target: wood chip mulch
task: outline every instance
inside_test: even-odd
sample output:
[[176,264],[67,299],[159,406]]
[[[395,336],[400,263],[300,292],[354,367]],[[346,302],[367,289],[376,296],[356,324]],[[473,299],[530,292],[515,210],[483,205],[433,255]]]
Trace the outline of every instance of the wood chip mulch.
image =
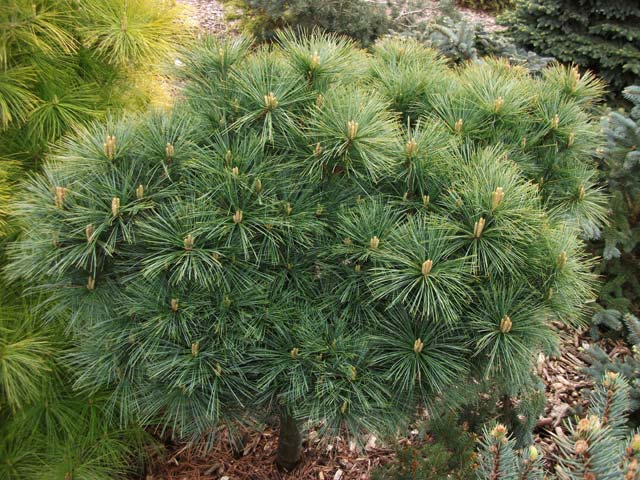
[[[223,432],[214,448],[205,455],[185,447],[178,448],[169,455],[157,460],[152,466],[152,471],[146,476],[146,480],[300,480],[304,479],[325,480],[369,480],[371,470],[391,460],[395,454],[393,448],[376,446],[376,437],[370,437],[364,450],[348,443],[343,438],[335,438],[331,444],[323,443],[312,435],[303,445],[303,458],[301,464],[291,472],[286,472],[277,468],[275,461],[277,442],[277,432],[270,427],[258,432],[246,432],[245,437],[247,439],[241,452],[234,451]],[[411,440],[403,439],[405,444]]]
[[548,358],[541,354],[538,359],[537,370],[546,385],[546,405],[544,415],[538,420],[535,431],[536,444],[541,448],[547,459],[553,458],[553,453],[558,449],[553,436],[563,436],[566,430],[565,426],[567,420],[574,416],[584,414],[589,407],[588,392],[593,386],[592,379],[582,371],[589,365],[588,356],[584,352],[592,344],[596,344],[606,352],[610,358],[619,358],[633,354],[627,344],[621,339],[614,340],[603,338],[595,342],[590,339],[587,332],[577,330],[558,324],[554,324],[560,336],[560,356]]

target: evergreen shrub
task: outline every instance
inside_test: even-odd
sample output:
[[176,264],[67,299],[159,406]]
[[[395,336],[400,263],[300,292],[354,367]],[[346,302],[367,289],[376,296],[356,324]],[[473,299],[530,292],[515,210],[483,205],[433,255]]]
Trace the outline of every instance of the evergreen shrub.
[[538,53],[552,56],[563,62],[576,64],[583,69],[590,69],[596,72],[609,83],[614,91],[618,92],[627,85],[638,83],[640,75],[640,4],[635,0],[618,0],[613,2],[605,0],[519,0],[514,10],[506,14],[503,22],[508,28],[508,33],[515,39],[517,43]]
[[629,113],[614,111],[602,119],[601,125],[606,141],[605,146],[599,150],[600,168],[610,196],[609,209],[609,223],[603,231],[602,238],[591,246],[601,258],[596,271],[606,278],[601,291],[600,302],[603,308],[596,311],[592,322],[595,327],[604,326],[614,330],[623,330],[622,316],[628,312],[638,314],[640,306],[640,264],[638,257],[640,249],[640,86],[631,86],[622,91],[633,107]]
[[418,438],[412,438],[410,443],[399,448],[394,459],[389,463],[377,469],[372,472],[372,480],[440,480],[444,478],[452,480],[467,480],[473,477],[477,457],[476,450],[477,436],[470,432],[467,425],[459,425],[456,416],[450,413],[438,418],[431,419],[424,425],[419,425],[420,431]]
[[62,325],[56,324],[43,325],[41,319],[30,311],[28,302],[20,298],[17,292],[2,283],[3,290],[0,296],[0,419],[0,480],[110,480],[131,478],[133,474],[140,473],[144,457],[143,447],[151,443],[149,436],[140,428],[133,424],[121,426],[108,395],[103,391],[89,395],[82,392],[74,392],[72,371],[64,364],[63,358],[70,351],[70,344],[64,340]]
[[383,4],[362,0],[328,0],[324,1],[304,0],[223,0],[226,16],[231,21],[238,20],[242,30],[262,41],[273,41],[278,30],[288,27],[293,27],[307,29],[320,28],[327,31],[349,36],[366,46],[374,42],[376,38],[387,33],[392,20],[387,15]]
[[595,169],[588,156],[599,137],[597,121],[588,112],[603,90],[598,80],[563,67],[547,68],[539,78],[499,60],[449,70],[437,55],[413,40],[385,39],[368,55],[343,38],[313,33],[299,37],[287,31],[271,46],[252,49],[248,40],[207,38],[182,58],[183,105],[169,112],[91,126],[66,139],[41,173],[20,187],[23,193],[15,208],[24,228],[22,238],[10,247],[9,277],[24,280],[43,296],[42,311],[50,317],[64,316],[77,345],[73,360],[79,374],[76,384],[89,391],[112,390],[111,400],[120,410],[182,438],[213,438],[219,424],[280,415],[279,465],[290,467],[298,461],[303,428],[313,422],[324,433],[396,430],[418,407],[459,402],[469,385],[509,397],[529,390],[537,351],[553,349],[556,337],[549,321],[579,322],[586,302],[594,296],[591,264],[579,235],[595,230],[605,215],[606,200],[594,184]]
[[90,0],[79,2],[68,0],[5,0],[0,9],[0,159],[22,160],[28,163],[38,162],[49,145],[77,125],[105,117],[108,112],[140,108],[159,96],[158,65],[184,36],[185,28],[181,9],[171,2],[164,0]]

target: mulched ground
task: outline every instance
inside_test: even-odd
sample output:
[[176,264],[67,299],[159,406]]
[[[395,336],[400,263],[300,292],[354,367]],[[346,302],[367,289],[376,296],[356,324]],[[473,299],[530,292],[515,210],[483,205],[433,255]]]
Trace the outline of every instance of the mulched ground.
[[201,30],[205,32],[215,33],[217,34],[226,32],[228,28],[226,23],[225,23],[222,5],[218,1],[212,0],[178,0],[178,2],[187,5],[190,9],[194,20]]
[[[325,480],[364,480],[370,478],[369,473],[372,469],[391,460],[395,451],[390,447],[377,447],[373,436],[364,451],[346,443],[344,439],[336,438],[330,445],[316,440],[305,441],[302,463],[294,470],[288,473],[278,469],[274,463],[277,444],[277,432],[270,428],[259,432],[247,432],[245,445],[242,452],[235,452],[223,434],[212,451],[206,455],[186,449],[182,447],[152,466],[152,471],[145,480],[300,480],[304,479]],[[403,439],[405,444],[411,440]]]
[[559,324],[554,324],[560,334],[560,356],[551,358],[539,356],[537,369],[546,386],[546,406],[544,415],[538,420],[535,432],[536,442],[542,449],[546,458],[552,458],[552,454],[557,447],[552,435],[563,436],[563,420],[575,414],[582,414],[588,407],[588,394],[582,390],[593,388],[593,381],[583,373],[583,369],[588,366],[584,352],[590,345],[595,343],[603,349],[612,359],[624,357],[633,354],[627,344],[621,339],[613,340],[604,338],[594,342],[584,333]]

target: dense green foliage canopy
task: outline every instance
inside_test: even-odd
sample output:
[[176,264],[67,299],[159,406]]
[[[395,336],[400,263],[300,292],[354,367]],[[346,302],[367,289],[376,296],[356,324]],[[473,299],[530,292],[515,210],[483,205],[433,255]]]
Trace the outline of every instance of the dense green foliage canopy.
[[151,92],[155,80],[150,74],[157,74],[157,65],[187,33],[181,17],[181,9],[173,3],[162,0],[87,0],[80,2],[69,0],[4,0],[0,9],[0,159],[39,161],[49,143],[56,140],[76,125],[103,118],[108,111],[138,108],[147,104],[155,92]]
[[508,26],[508,32],[518,43],[541,54],[550,55],[563,62],[571,62],[585,69],[590,69],[596,72],[611,85],[613,90],[617,92],[628,85],[639,82],[640,76],[640,3],[635,0],[529,0],[517,2],[515,9],[505,15],[504,24]]
[[409,417],[418,405],[461,395],[465,384],[479,384],[513,395],[529,384],[536,351],[554,346],[550,320],[574,323],[593,294],[590,267],[578,234],[595,230],[604,215],[604,199],[594,184],[589,154],[598,138],[598,125],[587,112],[602,90],[597,80],[561,66],[547,69],[539,79],[500,60],[450,70],[435,54],[413,41],[384,39],[368,55],[338,36],[284,34],[275,46],[252,49],[246,39],[206,39],[182,58],[185,103],[171,112],[96,125],[67,138],[41,174],[29,181],[15,207],[24,224],[24,237],[11,247],[8,275],[25,280],[46,297],[41,308],[51,317],[64,316],[76,342],[77,386],[94,391],[110,388],[118,410],[187,437],[213,433],[218,423],[283,410],[298,421],[319,421],[328,432],[346,426],[352,431],[397,428],[396,420]]

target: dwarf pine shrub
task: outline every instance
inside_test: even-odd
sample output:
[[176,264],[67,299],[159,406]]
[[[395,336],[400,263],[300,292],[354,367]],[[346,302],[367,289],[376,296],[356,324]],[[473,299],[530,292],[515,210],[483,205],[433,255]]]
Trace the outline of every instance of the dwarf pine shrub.
[[61,324],[42,324],[42,319],[29,310],[27,300],[19,297],[19,293],[3,284],[0,299],[0,451],[0,480],[108,480],[129,478],[141,470],[145,445],[150,443],[149,435],[135,425],[121,426],[117,417],[112,415],[114,406],[105,392],[95,392],[89,395],[73,390],[73,374],[63,361],[64,355],[69,352],[70,343],[64,339]]
[[310,0],[221,0],[225,8],[226,19],[239,22],[240,29],[261,41],[274,41],[279,30],[287,27],[308,28],[320,28],[324,30],[348,36],[366,46],[370,45],[380,36],[386,34],[392,21],[385,13],[385,4],[363,0],[325,0],[321,2]]
[[5,0],[0,9],[0,159],[20,160],[28,163],[39,162],[50,144],[77,125],[104,118],[107,112],[140,108],[159,96],[158,66],[175,48],[175,44],[185,39],[185,26],[182,11],[175,3],[162,0],[90,0],[79,2],[68,0]]
[[597,123],[587,112],[602,90],[597,80],[561,66],[546,70],[540,79],[498,60],[451,70],[434,53],[415,42],[387,38],[366,55],[346,39],[312,33],[301,37],[285,32],[275,45],[253,49],[246,39],[206,39],[182,58],[183,105],[169,112],[92,126],[67,139],[42,172],[26,183],[16,209],[24,224],[23,238],[11,246],[8,275],[25,280],[46,297],[41,308],[51,317],[64,316],[78,346],[72,359],[78,371],[77,386],[92,391],[112,389],[111,401],[127,414],[186,439],[214,434],[219,424],[276,414],[281,418],[279,464],[292,467],[300,456],[301,428],[313,421],[325,433],[394,430],[421,405],[433,405],[459,395],[466,383],[483,384],[506,395],[516,395],[529,385],[536,351],[552,347],[555,337],[548,321],[575,322],[593,293],[590,266],[578,234],[601,222],[605,203],[594,182],[589,155],[598,137]]

